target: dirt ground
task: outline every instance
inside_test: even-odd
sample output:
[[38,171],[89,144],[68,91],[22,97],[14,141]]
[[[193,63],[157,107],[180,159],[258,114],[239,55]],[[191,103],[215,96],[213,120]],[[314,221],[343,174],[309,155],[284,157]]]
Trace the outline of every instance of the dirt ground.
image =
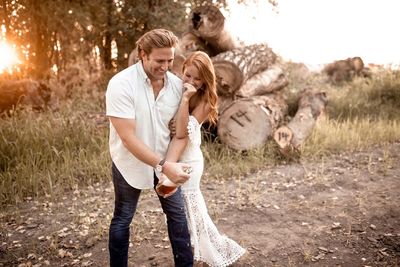
[[[366,150],[352,153],[337,154],[311,161],[303,159],[298,163],[284,163],[274,166],[267,166],[257,173],[213,182],[206,173],[201,185],[211,216],[221,232],[234,239],[248,250],[246,254],[233,266],[400,266],[400,143],[372,147]],[[61,199],[50,201],[50,198],[37,201],[29,200],[17,206],[3,209],[0,216],[0,266],[108,266],[107,233],[113,206],[112,183],[94,185],[93,187],[75,190]],[[171,250],[167,236],[165,221],[158,202],[152,191],[142,195],[131,233],[130,266],[173,266]]]

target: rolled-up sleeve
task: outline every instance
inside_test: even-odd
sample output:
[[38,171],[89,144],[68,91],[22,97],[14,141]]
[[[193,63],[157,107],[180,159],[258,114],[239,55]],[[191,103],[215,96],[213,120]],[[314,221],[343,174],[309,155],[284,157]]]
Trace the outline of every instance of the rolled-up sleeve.
[[135,115],[134,90],[127,81],[123,81],[116,79],[111,79],[107,87],[106,96],[106,115],[109,116],[123,118],[131,119],[135,119]]

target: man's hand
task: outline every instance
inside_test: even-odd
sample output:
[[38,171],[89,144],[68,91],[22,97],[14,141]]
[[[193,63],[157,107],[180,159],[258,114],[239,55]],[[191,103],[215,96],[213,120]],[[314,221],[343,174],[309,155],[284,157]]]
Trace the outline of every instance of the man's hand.
[[171,119],[168,125],[168,127],[170,131],[170,138],[173,138],[175,136],[176,132],[176,122],[174,118],[172,119]]
[[174,183],[178,185],[181,185],[187,181],[190,177],[188,170],[191,170],[191,166],[189,164],[183,163],[175,163],[166,161],[163,166],[163,173]]

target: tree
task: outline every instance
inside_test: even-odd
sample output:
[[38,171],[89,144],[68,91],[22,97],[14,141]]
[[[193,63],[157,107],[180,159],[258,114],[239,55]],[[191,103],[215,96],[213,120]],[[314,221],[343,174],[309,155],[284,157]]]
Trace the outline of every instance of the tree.
[[[199,5],[212,4],[212,0],[202,1],[198,0],[186,1],[181,0],[173,1],[151,0],[94,0],[90,1],[76,0],[0,0],[0,23],[5,30],[4,36],[8,42],[15,43],[21,53],[22,59],[21,71],[26,74],[40,79],[47,77],[52,67],[56,66],[60,73],[67,65],[77,59],[99,57],[104,69],[120,69],[126,67],[128,54],[134,48],[136,40],[144,33],[151,29],[163,27],[171,30],[179,35],[185,31],[185,21],[191,9]],[[225,5],[225,1],[219,1],[219,6]],[[100,55],[92,52],[99,51]]]

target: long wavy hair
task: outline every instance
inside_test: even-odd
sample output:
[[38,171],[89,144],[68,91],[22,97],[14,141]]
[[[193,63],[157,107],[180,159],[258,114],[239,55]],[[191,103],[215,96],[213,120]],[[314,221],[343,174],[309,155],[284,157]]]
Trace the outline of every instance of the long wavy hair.
[[191,100],[194,99],[195,105],[196,105],[202,100],[207,102],[211,109],[208,115],[208,122],[212,125],[216,125],[218,117],[218,113],[217,102],[218,98],[216,86],[216,77],[214,67],[210,58],[207,54],[201,51],[197,51],[190,54],[185,61],[182,67],[183,73],[187,67],[192,66],[196,67],[199,72],[200,78],[203,82],[203,87],[199,89]]

